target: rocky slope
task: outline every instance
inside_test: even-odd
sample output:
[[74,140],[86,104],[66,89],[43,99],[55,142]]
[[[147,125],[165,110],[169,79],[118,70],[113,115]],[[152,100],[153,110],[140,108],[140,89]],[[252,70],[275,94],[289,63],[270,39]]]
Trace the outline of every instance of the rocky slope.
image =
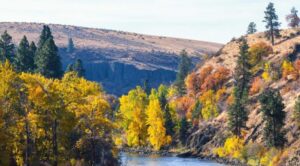
[[[285,106],[285,110],[287,113],[285,129],[287,131],[286,135],[287,141],[285,152],[278,161],[279,165],[290,165],[292,166],[299,165],[300,161],[300,129],[293,118],[294,105],[297,98],[300,94],[300,89],[299,85],[300,81],[299,77],[295,80],[280,78],[264,84],[261,86],[279,89],[284,101]],[[189,136],[187,146],[192,154],[197,156],[214,158],[217,156],[213,153],[213,149],[217,147],[223,146],[225,140],[229,133],[226,129],[227,121],[227,110],[228,106],[225,100],[219,104],[220,112],[219,116],[207,122],[200,122],[198,130]],[[263,59],[268,62],[269,62],[275,66],[280,67],[284,59],[291,56],[293,60],[300,59],[300,29],[288,29],[281,31],[281,37],[276,40],[276,43],[273,47],[273,53]],[[257,94],[250,96],[250,102],[248,106],[249,114],[249,119],[247,123],[247,128],[245,138],[246,144],[251,142],[256,143],[263,143],[262,136],[264,121],[263,123],[262,114],[259,110],[260,106],[257,96],[263,91],[261,91]],[[198,74],[202,68],[209,65],[215,67],[222,66],[230,69],[232,73],[236,65],[236,61],[239,54],[240,39],[234,39],[223,47],[219,54],[206,61],[203,65],[194,71]],[[257,33],[252,35],[246,36],[249,46],[259,42],[264,42],[271,45],[269,41],[266,40],[263,33]],[[232,89],[232,84],[233,80],[231,79],[226,84],[228,96]],[[256,76],[260,76],[262,72],[258,72]]]
[[[62,58],[64,67],[79,57],[83,60],[86,71],[86,77],[91,80],[101,82],[108,93],[119,95],[123,94],[137,85],[142,85],[145,80],[148,80],[151,87],[156,87],[161,83],[170,83],[175,79],[176,69],[179,59],[179,52],[185,48],[192,58],[194,63],[200,62],[202,55],[211,55],[216,52],[221,48],[221,44],[199,41],[166,37],[154,36],[110,30],[61,25],[51,24],[50,27],[53,33],[56,43],[60,49],[60,54]],[[2,22],[0,25],[0,30],[1,34],[5,29],[12,36],[15,43],[19,42],[23,35],[26,35],[29,40],[37,41],[43,25],[38,23],[14,23]],[[73,39],[76,49],[74,53],[70,54],[66,53],[66,48],[69,36]]]

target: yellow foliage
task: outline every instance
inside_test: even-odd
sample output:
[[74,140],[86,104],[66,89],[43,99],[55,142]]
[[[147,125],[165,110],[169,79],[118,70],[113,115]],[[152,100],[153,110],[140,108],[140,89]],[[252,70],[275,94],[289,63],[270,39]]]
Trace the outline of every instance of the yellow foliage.
[[262,78],[266,81],[268,82],[272,80],[271,79],[269,72],[270,74],[270,64],[269,63],[265,63],[264,70],[263,75],[262,73]]
[[149,104],[147,107],[146,111],[147,119],[147,123],[149,126],[147,131],[148,131],[149,140],[151,145],[153,146],[154,150],[160,150],[161,147],[171,142],[170,137],[169,138],[166,134],[166,130],[164,126],[165,123],[163,114],[158,97],[155,90],[152,90],[151,94],[149,97]]
[[143,91],[141,87],[137,87],[137,88],[132,90],[128,92],[128,95],[123,95],[120,99],[120,111],[118,116],[120,116],[122,120],[121,119],[121,124],[120,124],[124,130],[126,134],[127,144],[130,146],[138,146],[145,145],[146,143],[147,131],[146,120],[145,109],[147,96],[145,92]]
[[294,67],[292,63],[292,62],[285,60],[284,60],[282,64],[282,76],[283,78],[287,78],[290,74],[292,80],[296,80],[298,77],[298,73],[296,69]]
[[201,113],[204,120],[208,120],[217,116],[218,115],[218,111],[217,102],[218,101],[216,95],[214,95],[214,91],[212,90],[208,90],[201,95],[199,99],[202,105]]
[[216,148],[214,151],[214,153],[218,155],[220,157],[230,157],[234,158],[239,159],[242,157],[242,152],[244,148],[244,141],[243,139],[236,136],[231,137],[227,138],[223,147]]

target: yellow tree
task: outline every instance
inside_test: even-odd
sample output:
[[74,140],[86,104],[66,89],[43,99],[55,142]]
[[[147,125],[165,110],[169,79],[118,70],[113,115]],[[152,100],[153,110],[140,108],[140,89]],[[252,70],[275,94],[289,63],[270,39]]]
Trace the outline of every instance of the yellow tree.
[[199,99],[203,106],[202,105],[201,114],[203,118],[203,119],[208,120],[212,118],[217,116],[218,115],[218,111],[217,102],[218,101],[215,95],[213,94],[216,93],[212,90],[208,90],[201,95]]
[[10,63],[7,61],[0,65],[0,78],[1,76],[0,83],[0,165],[9,165],[9,158],[16,158],[17,155],[19,159],[22,158],[22,153],[23,147],[21,143],[21,135],[19,127],[23,126],[18,126],[19,122],[20,115],[18,111],[20,107],[19,103],[20,99],[21,82],[18,76],[14,71]]
[[122,119],[122,123],[121,126],[122,126],[124,130],[126,135],[127,143],[130,146],[141,146],[146,144],[147,132],[145,109],[145,108],[147,101],[147,96],[143,89],[139,86],[129,92],[128,95],[123,95],[120,99],[120,108],[119,117],[120,115]]
[[160,150],[160,148],[164,145],[169,144],[171,141],[171,136],[167,136],[166,133],[166,129],[164,125],[165,124],[164,117],[160,104],[158,96],[156,90],[152,89],[151,94],[149,97],[149,104],[147,107],[146,111],[147,119],[147,123],[149,126],[147,131],[148,131],[149,140],[151,145],[153,146],[154,150]]

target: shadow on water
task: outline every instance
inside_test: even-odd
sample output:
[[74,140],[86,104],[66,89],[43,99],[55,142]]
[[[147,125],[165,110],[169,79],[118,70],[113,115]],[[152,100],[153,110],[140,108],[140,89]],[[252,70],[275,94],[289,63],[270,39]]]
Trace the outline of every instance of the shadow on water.
[[192,166],[222,166],[222,164],[215,163],[210,161],[200,160],[196,158],[181,158],[174,156],[161,156],[157,154],[149,155],[143,155],[127,153],[121,153],[121,156],[122,166],[181,166],[185,165]]

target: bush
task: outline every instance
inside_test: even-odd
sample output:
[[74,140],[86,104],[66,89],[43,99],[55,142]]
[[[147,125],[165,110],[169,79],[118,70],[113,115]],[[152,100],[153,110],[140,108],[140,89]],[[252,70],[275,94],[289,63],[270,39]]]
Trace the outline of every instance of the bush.
[[242,158],[242,154],[244,149],[244,141],[243,139],[236,136],[231,137],[227,138],[223,147],[216,148],[214,151],[214,153],[218,155],[220,157],[229,157],[233,158],[240,159]]
[[249,48],[250,60],[249,60],[251,65],[254,66],[256,66],[260,61],[261,63],[262,58],[267,56],[272,53],[273,53],[273,51],[272,47],[267,44],[263,42],[259,42],[253,45]]
[[255,77],[251,85],[250,89],[249,93],[250,91],[250,95],[253,95],[260,92],[262,90],[263,86],[263,80],[259,77]]

